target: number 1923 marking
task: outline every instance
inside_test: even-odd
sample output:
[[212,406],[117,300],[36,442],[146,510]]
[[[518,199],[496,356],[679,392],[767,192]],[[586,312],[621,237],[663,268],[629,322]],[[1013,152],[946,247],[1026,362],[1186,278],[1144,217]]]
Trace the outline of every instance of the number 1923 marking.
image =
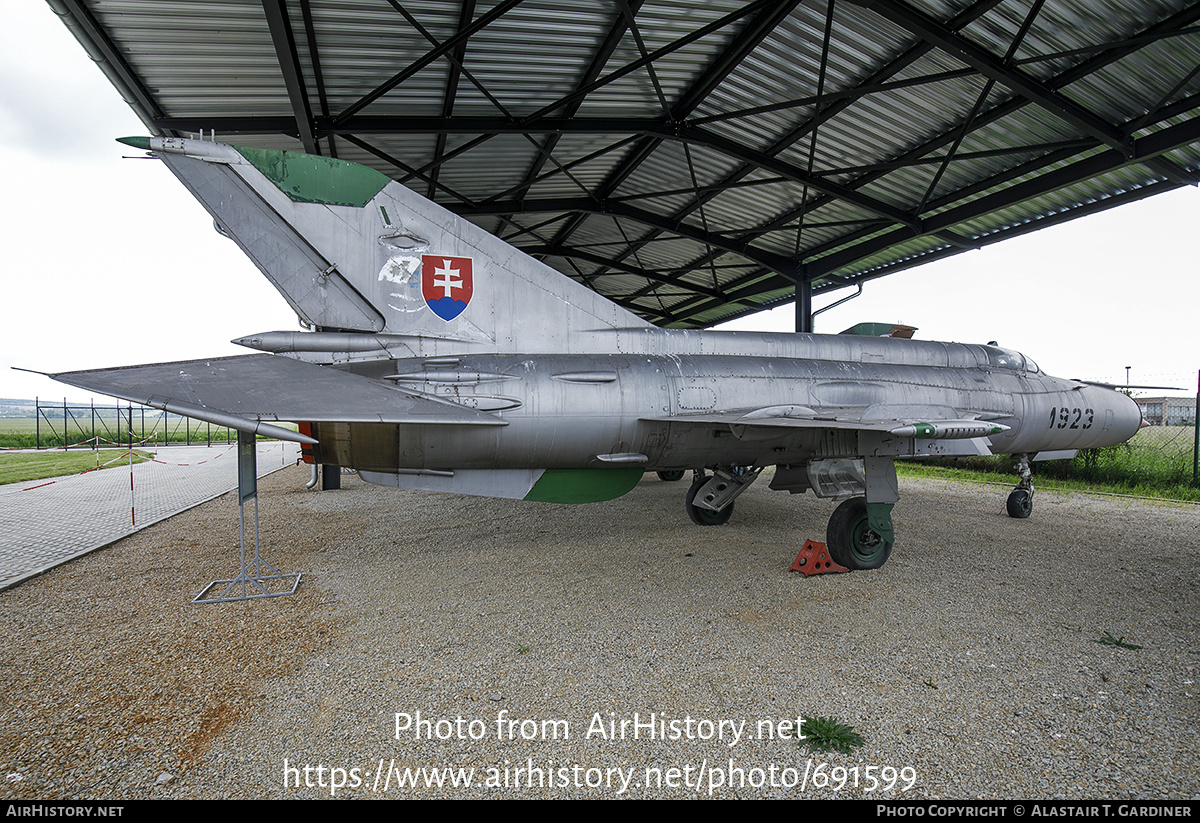
[[1090,408],[1085,409],[1062,407],[1052,407],[1050,411],[1049,428],[1068,429],[1090,429],[1094,422],[1094,410]]

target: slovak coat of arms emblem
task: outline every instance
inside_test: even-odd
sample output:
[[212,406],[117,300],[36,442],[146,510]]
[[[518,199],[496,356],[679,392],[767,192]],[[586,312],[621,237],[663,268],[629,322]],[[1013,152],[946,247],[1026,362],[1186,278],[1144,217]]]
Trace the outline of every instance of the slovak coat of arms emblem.
[[472,259],[463,257],[448,257],[437,255],[423,255],[421,259],[421,282],[422,294],[427,304],[434,313],[445,321],[451,321],[466,309],[472,297],[473,287]]

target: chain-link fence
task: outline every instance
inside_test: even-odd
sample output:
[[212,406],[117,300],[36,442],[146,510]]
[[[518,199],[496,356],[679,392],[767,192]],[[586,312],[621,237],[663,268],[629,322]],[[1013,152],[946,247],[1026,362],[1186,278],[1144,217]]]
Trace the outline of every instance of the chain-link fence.
[[236,431],[139,405],[112,405],[47,403],[35,399],[33,419],[5,419],[0,426],[0,448],[99,448],[107,445],[168,444],[203,444],[232,442],[237,439]]
[[1194,415],[1189,423],[1173,425],[1151,425],[1142,429],[1126,443],[1103,449],[1084,449],[1071,461],[1050,461],[1039,465],[1037,472],[1040,476],[1083,480],[1135,488],[1143,487],[1157,489],[1200,487],[1200,480],[1197,476],[1196,425]]

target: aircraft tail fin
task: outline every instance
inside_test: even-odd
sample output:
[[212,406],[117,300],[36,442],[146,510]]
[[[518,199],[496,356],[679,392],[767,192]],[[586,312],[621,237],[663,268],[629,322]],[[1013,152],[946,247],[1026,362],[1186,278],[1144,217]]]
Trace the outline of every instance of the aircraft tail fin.
[[469,222],[372,169],[345,161],[291,152],[240,147],[183,138],[124,138],[122,142],[149,150],[161,159],[212,215],[219,231],[237,242],[305,322],[321,329],[399,334],[482,344],[495,351],[569,350],[572,332],[622,328],[649,328],[648,323]]

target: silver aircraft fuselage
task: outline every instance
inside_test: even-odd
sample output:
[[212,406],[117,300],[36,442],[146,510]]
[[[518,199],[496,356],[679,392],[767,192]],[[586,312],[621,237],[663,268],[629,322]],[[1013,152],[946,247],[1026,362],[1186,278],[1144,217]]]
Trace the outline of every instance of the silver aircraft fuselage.
[[[654,471],[726,465],[761,466],[859,454],[859,443],[842,424],[850,414],[862,422],[894,419],[896,407],[923,407],[928,417],[947,416],[948,410],[966,408],[1007,429],[987,437],[990,453],[1030,453],[1110,446],[1130,438],[1142,421],[1138,407],[1129,397],[1105,388],[1052,377],[1027,368],[1025,357],[994,347],[905,340],[863,339],[815,335],[739,335],[723,342],[770,341],[773,356],[726,354],[535,354],[469,355],[456,358],[414,358],[355,364],[354,372],[496,415],[509,425],[464,430],[451,437],[438,424],[398,426],[395,466],[400,469],[573,468],[601,463],[639,465]],[[948,438],[895,438],[896,457],[944,454]],[[718,412],[736,408],[774,411],[776,425],[756,425],[764,416],[742,420]],[[821,414],[807,415],[809,426],[789,426],[790,418],[816,408],[827,411],[829,427],[821,427]],[[860,355],[852,361],[845,358],[848,349]],[[706,333],[720,343],[721,333]]]

